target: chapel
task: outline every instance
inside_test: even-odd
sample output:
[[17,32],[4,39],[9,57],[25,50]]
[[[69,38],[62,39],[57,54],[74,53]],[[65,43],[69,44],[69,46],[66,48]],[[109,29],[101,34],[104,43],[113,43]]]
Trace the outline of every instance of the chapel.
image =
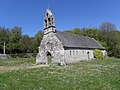
[[44,35],[39,47],[39,51],[36,57],[36,63],[39,64],[56,64],[65,65],[69,63],[75,63],[80,61],[89,60],[94,60],[94,56],[93,53],[94,49],[98,49],[102,51],[104,57],[106,55],[106,51],[104,47],[97,41],[93,38],[83,36],[72,34],[65,32],[63,32],[56,30],[55,23],[55,19],[51,10],[47,9],[45,14],[44,21]]

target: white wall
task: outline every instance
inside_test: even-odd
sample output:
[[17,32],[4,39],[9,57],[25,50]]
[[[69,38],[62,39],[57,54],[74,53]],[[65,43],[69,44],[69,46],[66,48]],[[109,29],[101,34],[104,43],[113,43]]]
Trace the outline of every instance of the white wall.
[[102,54],[103,52],[103,57],[106,58],[108,57],[107,54],[106,50],[101,50]]
[[[73,49],[69,50],[65,50],[65,59],[66,63],[79,62],[79,61],[90,60],[94,59],[93,52],[93,50],[89,50],[79,49]],[[89,55],[88,53],[89,51]]]

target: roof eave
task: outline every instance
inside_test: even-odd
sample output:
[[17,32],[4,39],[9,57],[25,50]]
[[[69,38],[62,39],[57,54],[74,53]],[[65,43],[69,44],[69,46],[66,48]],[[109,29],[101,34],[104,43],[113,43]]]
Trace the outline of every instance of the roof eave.
[[67,46],[63,46],[64,49],[87,49],[91,50],[96,49],[105,50],[105,48],[99,48],[95,47],[97,48],[93,47],[73,47]]

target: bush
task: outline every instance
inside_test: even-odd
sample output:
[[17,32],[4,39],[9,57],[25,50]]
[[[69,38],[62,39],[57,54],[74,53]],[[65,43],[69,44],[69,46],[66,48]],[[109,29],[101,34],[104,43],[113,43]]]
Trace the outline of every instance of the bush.
[[20,54],[8,54],[13,58],[18,58],[16,57],[21,58],[30,58],[34,57],[35,58],[37,54],[38,53],[22,53]]
[[101,50],[95,49],[93,53],[94,54],[94,58],[97,58],[99,60],[103,59],[103,52],[102,54]]

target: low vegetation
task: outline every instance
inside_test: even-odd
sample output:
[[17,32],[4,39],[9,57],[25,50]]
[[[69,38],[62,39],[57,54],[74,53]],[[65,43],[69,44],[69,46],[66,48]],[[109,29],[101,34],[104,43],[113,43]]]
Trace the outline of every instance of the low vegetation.
[[103,52],[102,54],[101,50],[95,49],[93,53],[95,58],[97,58],[99,60],[103,59]]
[[[40,66],[42,65],[35,66],[31,66],[35,63],[34,58],[30,59],[23,59],[17,58],[4,61],[6,60],[1,60],[0,63],[0,90],[119,90],[120,88],[120,59],[114,58],[110,58],[103,60],[88,61],[76,63],[77,64],[71,64],[64,66],[51,65],[47,66]],[[9,69],[12,68],[14,69]]]

